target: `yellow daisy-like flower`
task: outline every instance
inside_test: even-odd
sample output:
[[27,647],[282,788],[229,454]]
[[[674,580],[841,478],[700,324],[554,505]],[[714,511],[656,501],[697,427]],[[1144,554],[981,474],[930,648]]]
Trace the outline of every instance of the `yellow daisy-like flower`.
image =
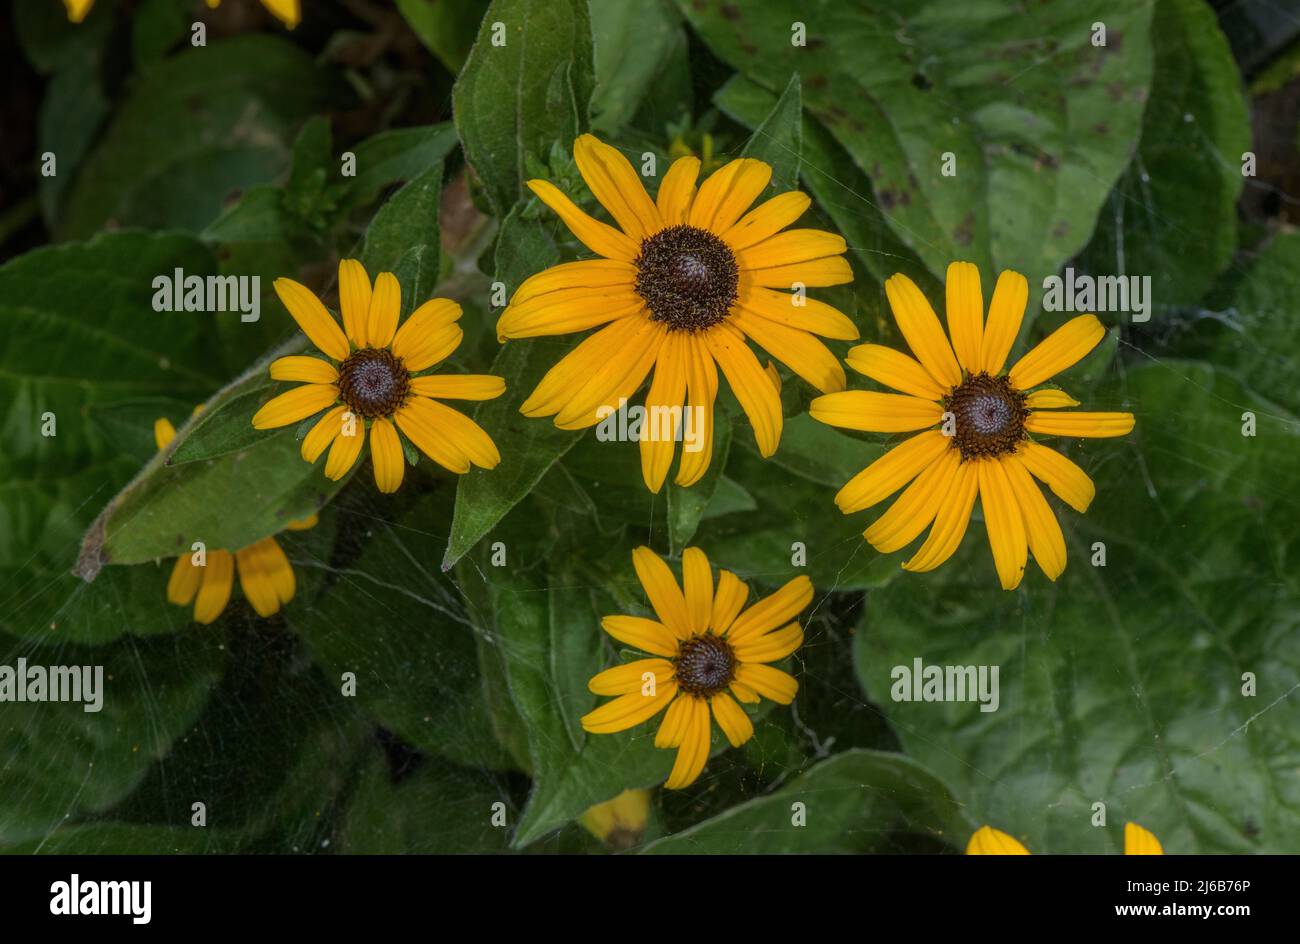
[[398,430],[429,458],[455,473],[466,473],[473,464],[490,470],[501,461],[491,437],[473,420],[438,400],[488,400],[503,394],[506,381],[492,375],[420,375],[456,350],[464,336],[457,322],[462,312],[457,302],[434,298],[419,306],[399,328],[400,286],[394,274],[382,271],[372,285],[362,264],[347,258],[339,265],[339,290],[343,329],[308,288],[288,278],[276,279],[274,290],[305,334],[328,359],[297,355],[279,358],[269,366],[274,380],[305,382],[265,403],[251,419],[257,429],[282,427],[326,411],[302,440],[301,455],[312,464],[329,448],[324,472],[332,481],[342,478],[358,460],[369,429],[375,481],[380,492],[396,492],[404,476],[404,450]]
[[[206,626],[220,617],[230,600],[236,567],[244,595],[259,616],[266,618],[276,613],[294,597],[296,581],[290,562],[273,535],[233,553],[227,550],[213,549],[207,551],[205,565],[194,565],[191,555],[183,555],[177,559],[167,585],[167,599],[174,604],[187,607],[193,601],[195,621]],[[167,418],[158,418],[154,425],[155,441],[159,450],[165,449],[175,437],[175,428]],[[284,529],[295,531],[311,529],[319,521],[315,514],[307,518],[289,522]]]
[[794,618],[812,601],[813,585],[802,575],[742,612],[750,590],[736,575],[720,569],[716,586],[706,554],[696,548],[686,548],[682,558],[683,582],[680,586],[666,563],[646,546],[633,551],[635,571],[659,620],[623,615],[604,617],[601,625],[611,637],[653,656],[610,668],[593,677],[588,686],[595,694],[618,696],[581,718],[585,730],[596,735],[629,729],[668,709],[655,737],[655,747],[677,749],[676,761],[664,786],[672,790],[685,787],[697,780],[709,756],[711,740],[710,712],[733,747],[741,746],[755,733],[751,720],[736,700],[755,705],[762,697],[788,705],[799,689],[796,679],[769,664],[791,655],[802,643],[805,634]]
[[527,185],[598,258],[561,264],[530,277],[516,291],[496,326],[500,340],[566,334],[603,326],[556,364],[520,408],[529,417],[555,416],[554,425],[568,430],[590,427],[633,395],[654,368],[645,404],[649,416],[669,416],[661,435],[641,435],[642,475],[650,491],[659,491],[672,463],[685,404],[703,426],[697,451],[683,450],[675,482],[686,487],[702,478],[710,463],[719,366],[752,423],[761,455],[770,457],[778,448],[783,420],[778,387],[746,343],[749,338],[823,393],[843,389],[846,376],[838,360],[815,335],[848,341],[859,337],[854,323],[829,305],[804,297],[802,289],[852,281],[842,236],[810,229],[782,230],[800,217],[811,203],[805,193],[785,192],[746,212],[771,181],[772,167],[755,159],[732,160],[696,187],[701,161],[692,155],[673,162],[652,201],[636,171],[618,150],[586,134],[574,142],[575,162],[592,192],[618,225],[618,229],[590,217],[550,182],[532,179]]
[[[1024,845],[1006,833],[985,825],[976,831],[969,841],[966,851],[967,855],[1029,855],[1029,851]],[[1163,855],[1163,847],[1154,834],[1134,822],[1127,822],[1125,828],[1125,855]]]
[[1113,437],[1126,434],[1135,426],[1132,413],[1063,411],[1079,404],[1061,389],[1033,389],[1084,358],[1106,333],[1094,315],[1081,315],[1063,325],[1003,372],[1004,365],[1021,326],[1029,290],[1024,276],[1008,270],[999,275],[985,322],[978,268],[967,262],[954,262],[948,269],[946,284],[948,335],[917,285],[899,273],[884,285],[895,318],[916,359],[882,345],[864,344],[851,349],[846,362],[857,371],[901,393],[846,391],[818,397],[811,403],[810,415],[828,425],[863,431],[891,433],[926,430],[897,445],[849,481],[834,498],[844,515],[866,510],[907,486],[893,506],[863,533],[880,553],[897,552],[930,527],[929,537],[903,568],[920,572],[935,569],[955,552],[964,534],[978,496],[1002,588],[1015,589],[1024,575],[1029,550],[1049,579],[1055,580],[1067,565],[1062,529],[1033,478],[1043,481],[1063,502],[1084,513],[1096,493],[1093,482],[1073,461],[1035,441],[1030,436]]
[[[263,6],[290,29],[297,26],[301,18],[300,0],[261,0]],[[95,0],[63,0],[69,21],[79,23],[85,19],[93,6]],[[219,6],[221,0],[206,0],[208,7],[214,9]]]

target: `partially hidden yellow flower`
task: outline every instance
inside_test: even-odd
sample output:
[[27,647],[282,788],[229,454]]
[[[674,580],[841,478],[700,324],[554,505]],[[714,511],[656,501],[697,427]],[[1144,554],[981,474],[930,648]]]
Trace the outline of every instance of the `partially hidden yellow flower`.
[[585,730],[594,734],[614,733],[636,726],[667,708],[654,742],[656,747],[677,749],[676,761],[664,786],[675,790],[692,784],[703,770],[711,748],[711,715],[733,747],[739,747],[751,738],[755,728],[737,701],[757,705],[761,696],[781,704],[790,704],[799,688],[796,679],[769,664],[791,655],[802,643],[805,634],[795,618],[812,601],[813,585],[803,575],[741,612],[749,596],[748,587],[730,571],[719,570],[716,586],[707,556],[697,548],[684,549],[681,586],[666,563],[646,546],[633,551],[633,566],[659,620],[627,615],[606,616],[601,625],[611,637],[652,656],[607,669],[593,677],[588,686],[595,694],[617,696],[580,719]]
[[[252,607],[263,618],[273,615],[292,600],[296,587],[296,579],[290,562],[274,536],[269,536],[233,553],[220,549],[205,549],[203,565],[195,565],[192,555],[182,555],[176,561],[167,585],[167,599],[175,605],[187,606],[194,602],[194,621],[205,625],[214,622],[225,609],[232,595],[234,576],[237,567],[242,591]],[[167,418],[158,418],[154,425],[155,442],[159,450],[165,449],[175,437],[175,428]],[[288,522],[284,530],[298,531],[310,529],[318,523],[318,517],[313,514],[307,518]]]
[[683,449],[675,483],[683,487],[697,483],[711,464],[714,410],[719,366],[751,422],[761,455],[770,457],[778,448],[783,422],[779,388],[746,343],[750,339],[823,393],[843,389],[846,377],[839,361],[815,335],[848,341],[859,337],[853,322],[831,306],[804,296],[803,289],[852,281],[842,236],[810,229],[785,230],[811,205],[807,195],[791,190],[745,212],[771,181],[772,167],[755,159],[732,160],[696,187],[701,161],[692,155],[673,162],[652,201],[633,167],[617,149],[584,134],[574,144],[575,162],[593,194],[620,227],[614,228],[587,215],[549,181],[530,180],[528,186],[598,258],[560,264],[528,278],[514,293],[496,328],[500,340],[567,334],[600,327],[553,367],[520,408],[529,417],[552,416],[560,429],[581,429],[594,425],[632,396],[654,369],[644,405],[652,421],[659,416],[659,433],[640,435],[642,475],[648,488],[657,493],[667,476],[685,422],[699,422],[698,449]]
[[850,480],[834,498],[842,513],[851,514],[870,508],[907,486],[892,507],[863,533],[868,542],[882,554],[902,549],[930,526],[929,536],[903,568],[919,572],[933,570],[959,547],[978,496],[1001,586],[1009,591],[1021,583],[1030,550],[1048,579],[1055,580],[1067,565],[1062,528],[1033,478],[1043,481],[1063,502],[1083,513],[1096,493],[1094,483],[1074,462],[1030,436],[1113,437],[1126,434],[1135,426],[1132,413],[1066,411],[1080,404],[1061,389],[1035,388],[1085,357],[1106,333],[1095,315],[1079,315],[1052,333],[1004,372],[1004,364],[1020,329],[1028,297],[1025,277],[1009,270],[999,275],[985,323],[978,268],[968,262],[953,262],[947,272],[947,335],[920,289],[901,273],[886,280],[886,293],[899,328],[916,358],[878,344],[861,344],[850,351],[846,362],[864,375],[901,393],[853,390],[814,398],[809,413],[824,424],[856,430],[889,433],[926,430],[901,442]]
[[649,789],[632,789],[624,791],[611,800],[589,807],[578,820],[586,830],[615,850],[623,850],[632,848],[639,844],[644,835],[648,819],[651,793]]
[[251,420],[254,428],[267,429],[296,423],[326,411],[302,440],[302,459],[314,464],[328,447],[324,475],[338,481],[357,463],[369,428],[375,483],[381,492],[395,492],[403,480],[405,461],[399,431],[429,458],[455,473],[467,473],[472,465],[490,469],[499,463],[500,455],[490,436],[472,419],[438,401],[442,399],[487,400],[502,395],[506,381],[491,375],[421,374],[454,352],[464,337],[457,323],[463,310],[452,300],[434,298],[417,307],[400,327],[401,288],[394,274],[381,271],[373,285],[360,262],[346,258],[339,264],[339,288],[342,328],[310,289],[288,278],[276,279],[275,291],[307,337],[328,359],[292,354],[270,364],[271,379],[304,383],[264,403]]
[[[971,836],[966,851],[967,855],[1029,855],[1029,851],[1024,845],[1006,833],[986,825],[981,827]],[[1162,855],[1164,850],[1155,835],[1136,823],[1127,822],[1125,826],[1125,855]]]
[[[297,26],[301,18],[300,0],[261,0],[263,6],[290,29]],[[64,0],[68,18],[72,23],[79,23],[83,21],[93,6],[95,0]],[[219,5],[221,0],[206,0],[207,6],[215,10]]]

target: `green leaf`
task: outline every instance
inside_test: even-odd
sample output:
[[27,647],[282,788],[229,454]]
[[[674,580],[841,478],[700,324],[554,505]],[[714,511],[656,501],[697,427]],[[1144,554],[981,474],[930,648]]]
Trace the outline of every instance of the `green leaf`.
[[528,156],[544,161],[555,141],[567,150],[576,136],[587,128],[593,77],[591,28],[586,0],[556,0],[542,5],[525,0],[493,0],[453,93],[455,123],[468,161],[477,174],[500,217],[524,195],[525,163]]
[[103,685],[101,711],[88,713],[83,702],[6,702],[0,727],[0,754],[8,759],[0,768],[0,842],[8,843],[41,837],[66,820],[104,813],[130,793],[198,716],[218,675],[225,656],[220,636],[192,633],[149,640],[128,640],[104,647],[38,646],[6,640],[0,664],[18,669],[18,658],[25,658],[27,666],[102,666]]
[[[1053,585],[1033,565],[1015,594],[998,589],[983,527],[974,522],[959,553],[934,574],[908,575],[869,597],[866,623],[855,636],[855,657],[866,694],[886,712],[907,753],[942,777],[975,819],[1023,838],[1033,853],[1121,851],[1121,823],[1132,820],[1155,832],[1169,853],[1286,851],[1300,841],[1294,809],[1295,775],[1286,759],[1300,750],[1300,655],[1294,631],[1299,589],[1292,562],[1300,544],[1300,503],[1289,483],[1300,473],[1300,423],[1231,376],[1203,364],[1172,360],[1128,370],[1119,390],[1089,407],[1136,406],[1137,430],[1123,442],[1083,441],[1071,454],[1096,480],[1097,494],[1086,516],[1061,509],[1070,563]],[[928,665],[999,666],[1000,705],[990,713],[969,702],[894,701],[892,670],[920,658]],[[1105,802],[1110,830],[1092,828],[1093,803]],[[1242,436],[1242,413],[1257,411],[1257,436]],[[1095,566],[1100,543],[1104,545],[1105,566]]]
[[667,507],[670,552],[674,555],[679,555],[692,539],[706,510],[713,498],[731,446],[732,428],[729,418],[723,417],[724,422],[717,423],[713,458],[703,478],[691,487],[683,488],[669,482],[667,488]]
[[84,238],[112,222],[117,226],[173,227],[198,232],[218,217],[224,205],[250,186],[271,181],[289,167],[290,142],[297,123],[324,106],[338,90],[336,79],[312,62],[308,54],[287,40],[271,35],[245,35],[182,51],[140,76],[97,146],[83,164],[70,191],[59,232],[61,238]]
[[[654,100],[675,97],[668,90],[686,78],[684,66],[687,43],[680,16],[669,0],[617,0],[591,4],[591,27],[594,50],[595,84],[591,99],[592,128],[603,136],[615,137],[628,123],[634,123],[640,109],[658,104]],[[647,132],[662,133],[662,128],[648,124],[643,126]]]
[[[723,0],[679,0],[679,7],[718,56],[773,93],[785,86],[792,72],[801,75],[804,107],[824,124],[872,182],[874,197],[856,205],[878,204],[899,238],[921,256],[936,276],[954,259],[970,259],[989,274],[1006,267],[1024,272],[1034,287],[1086,244],[1106,195],[1130,158],[1137,137],[1152,70],[1149,6],[1131,5],[1120,11],[1101,0],[1021,9],[999,8],[979,16],[955,17],[944,0],[923,0],[902,10],[864,0],[825,6],[814,19],[799,0],[781,0],[741,9]],[[1104,48],[1091,45],[1092,23],[1104,20],[1109,40]],[[793,44],[792,23],[807,22],[806,46]],[[945,153],[956,158],[956,176],[941,173]]]
[[488,5],[486,0],[463,0],[459,2],[446,2],[442,0],[397,0],[397,7],[421,41],[451,73],[459,73],[474,41],[476,31]]
[[[857,853],[891,851],[891,831],[920,833],[954,846],[962,846],[974,827],[941,780],[912,759],[898,754],[852,748],[815,764],[779,790],[732,807],[696,825],[649,843],[641,851],[647,854]],[[804,822],[794,821],[802,813]]]
[[[472,767],[505,768],[510,763],[492,733],[478,666],[474,628],[449,577],[435,569],[424,569],[438,558],[442,543],[437,523],[446,523],[450,501],[449,489],[444,485],[433,495],[417,501],[403,500],[401,512],[385,512],[397,523],[365,527],[376,532],[357,558],[331,579],[315,602],[289,610],[288,619],[328,678],[340,686],[343,673],[354,673],[356,682],[355,704],[358,711],[419,749]],[[344,521],[365,510],[344,498]]]
[[1210,7],[1201,0],[1161,0],[1156,4],[1152,33],[1156,54],[1155,77],[1144,117],[1139,152],[1110,195],[1082,264],[1094,273],[1150,276],[1150,295],[1162,308],[1195,303],[1232,258],[1237,242],[1237,199],[1243,187],[1242,156],[1251,146],[1249,120],[1236,63]]
[[361,142],[351,150],[355,159],[355,177],[341,177],[346,206],[353,208],[372,203],[383,190],[398,181],[410,181],[442,162],[458,143],[455,127],[449,121],[437,124],[410,128],[394,129],[377,134]]
[[[533,489],[555,462],[577,442],[582,433],[557,429],[549,419],[533,419],[519,414],[519,407],[566,348],[563,342],[545,338],[508,342],[496,357],[489,373],[507,378],[507,391],[502,397],[480,404],[473,418],[494,438],[503,459],[493,471],[473,471],[460,478],[449,540],[442,566],[447,571]],[[540,222],[522,220],[517,206],[503,222],[496,257],[496,277],[511,293],[528,275],[559,262],[559,252]]]
[[438,280],[440,258],[439,233],[437,224],[442,182],[442,165],[438,162],[405,186],[378,211],[367,230],[361,261],[373,278],[381,271],[394,272],[402,286],[403,313],[408,312],[432,296],[434,287]]
[[797,189],[800,176],[802,147],[802,100],[799,75],[791,75],[790,81],[767,117],[755,129],[741,156],[765,161],[774,168],[769,188],[774,194]]

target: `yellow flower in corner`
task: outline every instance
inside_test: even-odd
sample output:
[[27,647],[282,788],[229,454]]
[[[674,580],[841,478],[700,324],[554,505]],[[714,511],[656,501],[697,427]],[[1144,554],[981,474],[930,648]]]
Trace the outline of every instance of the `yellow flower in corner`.
[[598,735],[630,729],[667,709],[654,741],[657,748],[677,748],[676,761],[664,786],[676,790],[692,784],[702,772],[711,749],[711,715],[734,748],[752,738],[755,728],[738,701],[756,705],[762,697],[788,705],[796,695],[799,683],[787,673],[768,665],[794,653],[805,637],[795,617],[811,603],[813,584],[802,575],[742,612],[749,588],[731,572],[719,570],[716,586],[707,556],[697,548],[686,548],[682,558],[683,584],[679,585],[667,564],[646,546],[633,552],[634,568],[659,620],[623,615],[604,617],[601,625],[610,636],[651,656],[608,669],[591,678],[589,689],[598,695],[618,696],[581,718],[584,730]]
[[[194,602],[194,620],[206,626],[220,617],[230,600],[236,568],[244,595],[258,615],[265,618],[275,614],[294,597],[296,581],[290,562],[273,535],[233,553],[219,549],[209,549],[203,566],[195,566],[191,555],[183,555],[177,559],[167,585],[167,599],[175,605],[187,606]],[[155,441],[159,450],[165,449],[175,437],[175,428],[167,418],[159,418],[154,425]],[[311,529],[319,521],[315,514],[307,518],[289,522],[284,529],[295,531]]]
[[610,847],[617,850],[627,850],[639,845],[644,835],[649,814],[651,791],[647,789],[628,789],[611,800],[589,807],[578,820],[587,831]]
[[[966,851],[966,855],[1029,855],[1029,851],[1024,845],[1006,833],[985,825],[979,829],[971,836]],[[1129,821],[1125,826],[1125,855],[1163,855],[1163,849],[1158,839],[1149,831],[1135,823]]]
[[[290,29],[296,27],[301,20],[300,0],[262,0],[263,6]],[[68,18],[72,23],[79,23],[84,20],[93,6],[94,0],[64,0]],[[219,6],[221,0],[206,0],[208,7],[214,9]]]
[[574,142],[574,160],[593,194],[620,227],[614,228],[587,215],[549,181],[530,180],[528,186],[598,258],[560,264],[528,278],[514,293],[496,328],[500,340],[575,333],[599,327],[547,373],[520,410],[530,417],[552,416],[560,429],[581,429],[594,425],[632,396],[654,369],[645,402],[647,418],[640,440],[643,479],[652,492],[660,489],[673,462],[676,439],[689,432],[694,448],[683,449],[675,483],[689,487],[704,475],[712,456],[713,410],[720,368],[752,424],[761,455],[770,457],[778,447],[784,420],[777,386],[746,343],[751,340],[823,393],[843,389],[846,376],[838,360],[815,335],[848,341],[859,337],[855,325],[842,313],[793,289],[841,284],[853,280],[842,236],[810,229],[785,230],[811,205],[807,195],[792,191],[774,197],[746,212],[771,181],[772,167],[752,158],[731,161],[696,187],[701,161],[692,155],[674,161],[652,201],[635,170],[617,149],[585,134]]
[[846,362],[857,371],[901,393],[846,391],[817,397],[809,413],[823,423],[848,429],[888,433],[924,431],[901,442],[849,481],[834,498],[844,515],[866,510],[904,488],[894,505],[863,533],[868,542],[881,553],[897,552],[930,527],[929,536],[903,568],[919,572],[935,569],[956,551],[979,497],[1001,587],[1014,590],[1023,576],[1030,550],[1048,579],[1056,580],[1067,564],[1062,529],[1034,479],[1042,480],[1063,502],[1084,513],[1096,492],[1091,479],[1069,458],[1033,440],[1030,436],[1116,437],[1134,429],[1132,413],[1067,411],[1079,403],[1059,388],[1034,389],[1087,355],[1106,334],[1095,315],[1079,315],[1055,331],[1004,372],[1003,367],[1020,328],[1028,296],[1026,278],[1010,270],[1000,273],[985,322],[978,269],[968,262],[954,262],[947,271],[947,334],[917,285],[899,273],[884,285],[895,318],[916,359],[882,345],[864,344],[851,349]]
[[275,290],[292,317],[327,359],[298,355],[279,358],[270,365],[271,379],[304,383],[266,402],[251,419],[258,430],[293,424],[326,411],[302,440],[302,459],[313,464],[328,449],[324,475],[336,481],[355,465],[369,432],[375,483],[382,493],[396,492],[402,481],[405,467],[404,450],[398,431],[433,461],[456,473],[467,473],[473,464],[490,470],[501,460],[491,437],[473,420],[438,400],[489,400],[504,393],[504,379],[488,375],[444,375],[420,374],[456,351],[464,335],[457,323],[462,309],[453,301],[434,298],[419,306],[399,328],[400,286],[394,274],[382,271],[373,284],[359,261],[344,259],[338,269],[342,329],[311,290],[289,278],[276,279]]

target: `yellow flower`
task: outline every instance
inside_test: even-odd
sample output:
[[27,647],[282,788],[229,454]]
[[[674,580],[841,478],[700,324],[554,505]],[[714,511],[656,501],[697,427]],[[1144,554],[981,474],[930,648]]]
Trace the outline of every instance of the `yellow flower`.
[[671,790],[685,787],[697,780],[709,756],[711,739],[710,712],[733,747],[741,746],[755,733],[751,720],[735,700],[756,705],[762,696],[784,705],[792,702],[799,685],[792,676],[767,664],[787,657],[801,645],[804,635],[798,622],[791,622],[811,601],[814,589],[807,577],[796,577],[775,593],[741,612],[750,591],[733,573],[720,569],[716,587],[708,559],[698,548],[686,548],[682,558],[683,585],[679,585],[666,563],[645,546],[632,553],[636,573],[659,620],[623,615],[604,617],[601,625],[611,637],[653,656],[610,668],[593,677],[588,686],[595,694],[618,696],[581,718],[584,730],[598,735],[628,729],[667,709],[654,741],[658,748],[677,748],[676,760],[665,786]]
[[1003,373],[1004,363],[1020,329],[1028,295],[1026,278],[1010,270],[1000,273],[985,324],[978,268],[968,262],[954,262],[948,269],[946,285],[948,336],[918,286],[899,273],[886,280],[886,293],[899,328],[917,358],[880,345],[864,344],[850,350],[847,361],[855,370],[901,393],[846,391],[815,398],[810,415],[828,425],[864,431],[893,433],[926,430],[894,447],[850,480],[834,498],[844,515],[867,509],[907,486],[893,506],[863,533],[881,554],[902,549],[933,523],[928,538],[903,568],[920,572],[933,570],[955,553],[979,496],[1001,587],[1014,590],[1022,579],[1030,550],[1048,579],[1055,580],[1066,566],[1066,548],[1059,524],[1033,478],[1041,479],[1063,502],[1084,513],[1096,492],[1092,481],[1074,462],[1030,438],[1030,434],[1112,438],[1130,432],[1135,424],[1132,413],[1061,411],[1079,404],[1060,389],[1031,390],[1086,356],[1106,333],[1095,315],[1081,315],[1061,326]]
[[[293,29],[301,21],[300,0],[262,0],[263,6],[289,28]],[[68,18],[72,23],[80,23],[86,18],[95,0],[64,0]],[[206,0],[208,7],[214,9],[219,6],[221,0]]]
[[644,834],[648,818],[651,791],[647,789],[633,789],[624,791],[613,799],[588,808],[579,819],[585,829],[614,849],[623,850],[632,848],[639,844]]
[[[270,536],[233,553],[218,549],[206,550],[204,566],[195,566],[190,555],[183,555],[177,559],[167,585],[167,599],[173,604],[187,606],[194,601],[194,621],[205,625],[214,622],[224,610],[231,596],[236,564],[244,596],[260,617],[270,617],[293,598],[296,586],[295,576],[289,560],[274,537]],[[175,437],[175,429],[167,418],[158,418],[154,425],[155,441],[159,450],[165,449]],[[289,522],[284,530],[306,530],[318,524],[317,515]]]
[[[1004,832],[985,825],[976,831],[969,841],[966,851],[967,855],[1029,855],[1029,851],[1024,845]],[[1163,849],[1158,839],[1149,831],[1135,823],[1127,822],[1125,828],[1125,855],[1163,855]]]
[[[702,478],[711,461],[714,400],[718,389],[717,363],[749,418],[762,456],[771,456],[778,448],[783,419],[778,389],[746,343],[748,337],[822,392],[844,389],[845,374],[837,358],[814,335],[852,341],[859,333],[848,317],[824,303],[776,290],[842,284],[852,280],[843,237],[807,228],[778,232],[797,220],[811,203],[805,193],[786,192],[745,213],[770,182],[772,167],[754,159],[733,160],[695,188],[701,161],[694,156],[676,159],[663,178],[655,201],[648,196],[637,173],[617,149],[584,134],[574,142],[575,161],[590,189],[621,229],[591,218],[548,181],[530,180],[528,186],[598,258],[561,264],[528,278],[516,291],[496,326],[500,340],[572,333],[603,326],[554,366],[520,408],[531,417],[552,416],[560,429],[582,429],[595,424],[637,390],[653,367],[645,408],[661,433],[640,436],[642,475],[649,490],[657,492],[666,478],[684,422],[701,423],[697,450],[684,449],[675,482],[686,487]],[[682,420],[682,403],[692,408],[689,420]]]
[[428,457],[453,472],[466,473],[473,464],[490,470],[501,460],[491,437],[473,420],[437,400],[490,400],[505,392],[504,379],[488,375],[419,375],[455,351],[464,336],[457,322],[463,312],[457,303],[435,297],[418,307],[399,328],[400,286],[394,274],[381,271],[373,286],[361,263],[346,258],[339,265],[339,290],[343,329],[308,288],[288,278],[276,279],[274,290],[305,334],[329,360],[308,356],[282,356],[269,366],[274,380],[305,382],[265,403],[251,419],[255,429],[282,427],[326,411],[301,442],[303,460],[314,464],[328,447],[324,472],[331,480],[339,480],[355,465],[364,444],[368,422],[375,480],[380,492],[396,492],[404,477],[404,450],[398,430]]

